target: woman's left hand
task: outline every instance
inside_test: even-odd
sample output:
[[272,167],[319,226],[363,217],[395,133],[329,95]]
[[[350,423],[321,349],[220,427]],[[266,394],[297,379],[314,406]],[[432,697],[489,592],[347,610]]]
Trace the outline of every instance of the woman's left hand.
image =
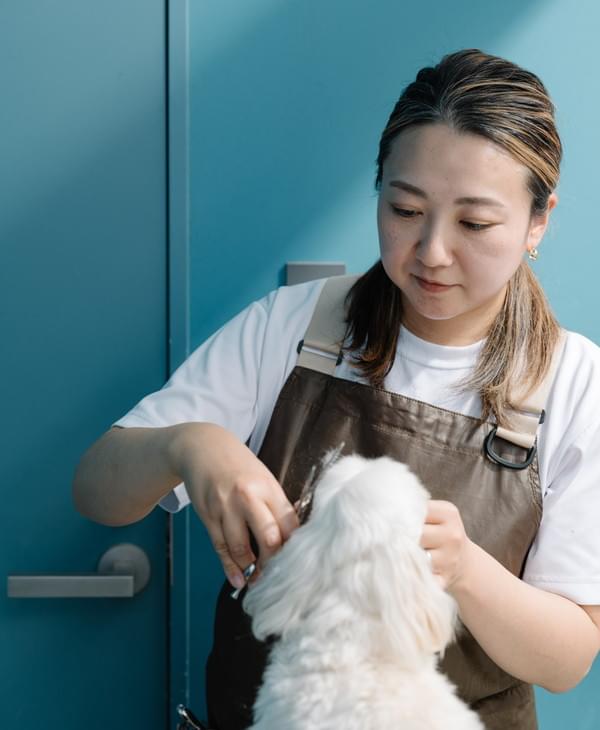
[[453,503],[441,500],[429,500],[428,509],[422,534],[420,544],[430,555],[432,570],[438,577],[443,587],[449,592],[465,577],[470,550],[473,544],[467,536],[459,510]]

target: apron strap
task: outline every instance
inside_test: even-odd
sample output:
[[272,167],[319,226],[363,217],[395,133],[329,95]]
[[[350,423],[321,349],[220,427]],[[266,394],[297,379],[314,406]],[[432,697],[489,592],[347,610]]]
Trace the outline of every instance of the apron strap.
[[[350,288],[358,279],[360,275],[346,275],[327,278],[323,287],[304,338],[298,344],[298,365],[327,374],[332,375],[342,359],[341,348],[346,327],[344,304],[345,298]],[[526,399],[519,401],[519,409],[513,409],[511,416],[511,428],[498,427],[494,429],[494,434],[500,438],[527,449],[532,449],[535,443],[538,426],[543,422],[545,413],[544,407],[560,361],[566,339],[566,332],[561,329],[550,366],[544,379],[535,390]]]
[[518,409],[513,409],[511,413],[511,428],[498,427],[495,434],[505,440],[528,449],[532,448],[535,442],[538,427],[544,421],[545,413],[544,408],[560,362],[566,340],[566,331],[561,329],[553,354],[550,366],[543,380],[535,390],[524,400],[515,399],[515,403],[519,403]]
[[299,357],[296,365],[327,374],[332,375],[341,360],[341,349],[346,326],[345,321],[344,300],[350,288],[359,279],[358,275],[329,277],[324,285],[303,340],[299,341],[298,348]]

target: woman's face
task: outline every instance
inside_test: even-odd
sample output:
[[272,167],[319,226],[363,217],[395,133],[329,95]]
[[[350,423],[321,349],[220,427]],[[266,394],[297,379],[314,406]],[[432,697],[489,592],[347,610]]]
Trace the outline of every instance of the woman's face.
[[443,123],[408,128],[397,136],[384,164],[377,213],[381,256],[385,271],[402,292],[405,325],[417,335],[440,344],[463,345],[482,338],[502,305],[507,283],[518,267],[525,252],[538,245],[547,225],[549,212],[556,203],[556,195],[551,196],[547,214],[531,217],[531,195],[526,187],[528,170],[497,145],[478,135],[456,132]]

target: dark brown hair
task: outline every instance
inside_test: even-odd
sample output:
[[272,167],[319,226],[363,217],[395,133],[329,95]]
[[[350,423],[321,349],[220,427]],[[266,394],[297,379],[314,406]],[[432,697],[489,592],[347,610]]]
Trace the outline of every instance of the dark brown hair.
[[[528,189],[532,196],[531,215],[542,214],[547,210],[548,200],[558,182],[562,148],[554,118],[554,106],[543,84],[537,76],[504,59],[486,54],[475,48],[446,55],[436,66],[420,69],[415,80],[406,87],[395,106],[381,137],[377,159],[376,190],[380,189],[384,165],[394,140],[403,130],[416,125],[443,123],[457,131],[483,136],[506,150],[529,170]],[[503,307],[492,324],[473,375],[462,386],[477,389],[482,397],[482,420],[493,414],[502,426],[509,422],[510,395],[517,387],[523,397],[540,383],[548,368],[559,333],[559,328],[541,288],[528,264],[523,261],[509,282]],[[351,353],[355,364],[372,385],[381,387],[394,362],[403,310],[400,291],[387,275],[379,261],[354,284],[347,297],[347,329],[346,352]]]

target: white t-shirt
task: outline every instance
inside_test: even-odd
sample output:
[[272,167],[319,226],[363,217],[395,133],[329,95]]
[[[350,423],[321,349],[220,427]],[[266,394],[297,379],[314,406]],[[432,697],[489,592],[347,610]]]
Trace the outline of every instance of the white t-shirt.
[[[160,390],[147,396],[114,425],[126,427],[160,427],[188,421],[214,422],[228,429],[258,454],[277,398],[297,359],[296,345],[303,337],[325,280],[278,288],[259,301],[255,301],[198,347]],[[580,604],[600,605],[600,348],[581,335],[569,331],[559,369],[546,406],[546,419],[538,434],[538,454],[543,501],[543,520],[525,566],[524,580],[533,585],[563,595]],[[477,393],[458,393],[452,386],[472,371],[482,342],[463,347],[447,347],[423,341],[402,327],[399,340],[398,355],[384,385],[387,390],[466,415],[480,416],[480,400]],[[161,501],[161,507],[174,513],[190,502],[182,483]],[[365,382],[345,359],[334,372],[336,377]]]

